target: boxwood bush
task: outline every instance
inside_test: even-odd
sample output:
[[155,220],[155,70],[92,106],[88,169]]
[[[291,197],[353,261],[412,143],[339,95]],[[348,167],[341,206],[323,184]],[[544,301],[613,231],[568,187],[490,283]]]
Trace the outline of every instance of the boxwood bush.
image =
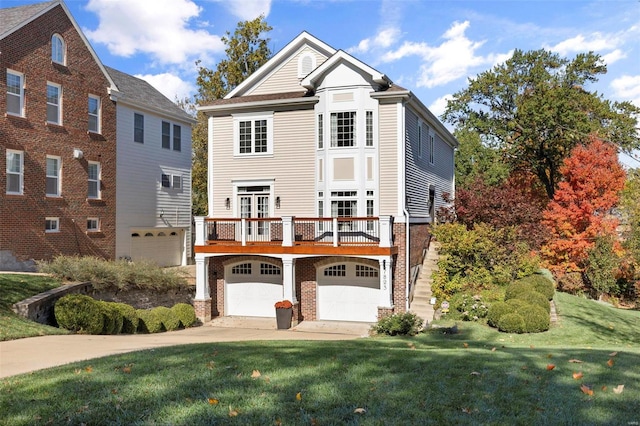
[[136,313],[139,319],[138,329],[137,331],[141,333],[158,333],[164,331],[163,327],[162,322],[157,313],[157,312],[152,309],[137,309]]
[[197,319],[195,312],[194,306],[184,303],[179,303],[170,308],[178,317],[183,327],[186,328],[190,327],[196,323]]
[[157,316],[160,320],[164,329],[167,331],[173,331],[179,329],[181,324],[180,319],[176,313],[172,309],[163,306],[159,306],[152,309],[152,310]]
[[373,327],[374,332],[378,334],[384,334],[392,336],[399,335],[406,335],[415,336],[420,330],[424,320],[415,314],[410,312],[404,312],[390,315],[380,319]]
[[123,325],[123,317],[119,310],[115,307],[113,303],[109,302],[101,301],[96,301],[97,306],[102,310],[105,316],[104,327],[101,334],[110,334],[108,335],[118,334],[121,332]]
[[509,333],[524,333],[526,329],[525,321],[523,317],[519,313],[515,312],[511,312],[504,315],[499,318],[498,323],[498,330]]
[[548,313],[550,313],[550,305],[549,301],[543,294],[536,291],[528,291],[522,292],[516,294],[513,298],[523,300],[533,305],[538,306],[542,308]]
[[112,303],[112,306],[119,311],[123,318],[123,323],[121,333],[132,334],[136,332],[138,327],[139,319],[136,313],[136,309],[130,305],[123,303]]
[[496,302],[491,305],[488,311],[487,320],[488,325],[492,326],[497,328],[499,319],[504,315],[513,311],[512,306],[503,301],[499,302]]
[[544,295],[548,300],[552,300],[555,292],[555,288],[554,283],[542,274],[538,273],[539,274],[534,274],[521,279],[520,281],[525,282],[533,286],[534,290]]
[[[527,333],[540,332],[548,330],[550,325],[550,316],[549,311],[539,305],[542,299],[548,307],[549,301],[543,296],[530,291],[516,294],[516,298],[509,299],[503,302],[497,302],[491,305],[487,319],[488,324],[499,329],[500,331],[512,333]],[[535,300],[538,302],[531,302]]]
[[68,330],[81,333],[92,334],[102,334],[105,327],[105,315],[104,311],[93,298],[80,294],[69,294],[58,299],[54,306],[54,315],[59,326]]

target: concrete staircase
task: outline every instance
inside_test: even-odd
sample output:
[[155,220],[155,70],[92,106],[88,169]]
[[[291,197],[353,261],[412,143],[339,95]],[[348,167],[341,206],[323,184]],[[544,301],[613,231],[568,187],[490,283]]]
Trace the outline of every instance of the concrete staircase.
[[413,299],[409,310],[414,313],[425,321],[425,327],[433,321],[435,312],[434,307],[430,302],[432,295],[431,287],[432,281],[432,273],[437,269],[438,253],[439,244],[435,241],[432,241],[423,262],[420,274],[416,282]]

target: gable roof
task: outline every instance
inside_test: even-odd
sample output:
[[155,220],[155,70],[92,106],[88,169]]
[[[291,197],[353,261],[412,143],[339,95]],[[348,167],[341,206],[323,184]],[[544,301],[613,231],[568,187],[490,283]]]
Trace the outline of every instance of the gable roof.
[[265,77],[280,65],[283,60],[293,54],[305,44],[310,46],[328,57],[334,54],[337,50],[305,31],[304,31],[290,42],[257,70],[233,90],[226,95],[223,99],[227,99],[245,94],[253,85]]
[[116,101],[136,107],[153,111],[162,115],[173,117],[177,119],[191,123],[195,122],[194,118],[192,117],[156,89],[146,81],[107,66],[105,68],[116,84],[118,88],[118,93],[112,94]]
[[62,8],[65,13],[92,56],[111,86],[108,90],[111,91],[117,90],[116,85],[106,71],[102,63],[91,45],[66,6],[63,0],[55,0],[47,2],[10,8],[0,9],[0,41],[38,18],[58,6]]

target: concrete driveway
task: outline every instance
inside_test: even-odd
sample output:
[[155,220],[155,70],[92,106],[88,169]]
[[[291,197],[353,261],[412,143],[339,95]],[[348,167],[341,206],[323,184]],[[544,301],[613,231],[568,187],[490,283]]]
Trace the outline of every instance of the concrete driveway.
[[36,337],[0,342],[0,378],[6,377],[79,361],[111,355],[160,347],[199,343],[265,340],[349,340],[368,336],[371,324],[350,322],[318,321],[305,321],[289,330],[276,330],[275,318],[221,317],[201,326],[178,331],[153,334],[123,335],[69,335]]

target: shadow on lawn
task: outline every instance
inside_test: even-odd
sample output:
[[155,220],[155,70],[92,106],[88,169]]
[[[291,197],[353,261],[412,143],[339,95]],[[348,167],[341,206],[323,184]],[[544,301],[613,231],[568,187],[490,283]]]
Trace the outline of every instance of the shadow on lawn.
[[[606,364],[611,357],[606,350],[507,347],[495,346],[490,341],[474,340],[475,329],[463,329],[460,335],[426,334],[413,339],[381,338],[341,342],[261,342],[202,344],[168,348],[95,360],[5,380],[0,388],[6,397],[3,409],[7,424],[57,423],[86,424],[279,424],[418,424],[623,424],[640,421],[640,415],[635,408],[640,397],[640,355],[637,350],[617,354],[613,368]],[[592,385],[594,396],[581,393],[580,384]],[[624,392],[615,395],[611,389],[620,384],[626,384]],[[572,373],[583,372],[583,379],[575,380]],[[354,413],[355,408],[366,408],[365,414]],[[554,370],[546,370],[549,363],[555,364]],[[578,359],[583,363],[570,363],[569,359]],[[37,389],[29,384],[39,382]]]

